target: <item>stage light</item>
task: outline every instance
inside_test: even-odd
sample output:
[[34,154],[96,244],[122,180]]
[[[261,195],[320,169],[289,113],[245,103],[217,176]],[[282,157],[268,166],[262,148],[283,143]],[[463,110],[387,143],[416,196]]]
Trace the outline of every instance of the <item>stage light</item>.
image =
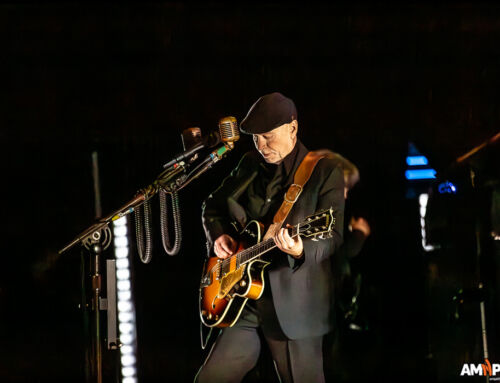
[[456,194],[457,189],[455,185],[452,183],[448,181],[439,184],[438,189],[439,193],[444,194],[448,193],[449,194]]
[[119,237],[115,236],[115,241],[114,239],[115,247],[119,248],[128,247],[128,238],[125,236],[123,236]]
[[413,170],[408,170],[405,172],[405,176],[407,180],[431,179],[436,179],[436,171],[433,169],[415,169]]
[[429,252],[435,250],[435,246],[427,244],[426,233],[425,221],[426,211],[427,206],[429,197],[427,193],[423,193],[419,195],[420,214],[421,236],[422,248],[423,246],[424,251]]
[[406,159],[407,164],[410,166],[415,166],[428,165],[428,161],[426,157],[424,156],[407,156]]
[[124,259],[117,259],[116,261],[116,265],[117,269],[128,269],[129,267],[129,262],[127,258],[122,258]]
[[117,287],[119,291],[130,291],[131,287],[131,284],[129,280],[119,280],[117,283]]
[[[122,344],[127,345],[132,345],[134,341],[134,337],[130,334],[120,334],[120,340]],[[122,354],[123,356],[123,353]]]
[[127,227],[123,225],[121,226],[115,226],[114,231],[115,236],[120,237],[125,237],[127,233]]
[[121,350],[122,353],[127,354],[132,354],[133,352],[133,347],[128,345],[122,345]]
[[128,247],[121,247],[115,249],[115,257],[118,259],[127,258],[129,253]]
[[132,377],[136,374],[136,370],[135,367],[127,366],[122,368],[122,375],[125,377]]
[[[114,228],[125,227],[127,226],[127,221],[126,217],[121,217],[113,222],[114,226]],[[121,235],[126,235],[126,233],[125,233]]]
[[118,311],[121,312],[131,312],[132,308],[132,306],[131,302],[127,301],[118,301]]
[[119,337],[121,344],[120,350],[121,356],[120,360],[121,366],[122,383],[137,383],[136,358],[136,337],[135,314],[135,308],[133,302],[129,255],[129,243],[127,235],[127,225],[126,216],[114,221],[114,238],[116,263],[117,293],[118,300],[117,304],[118,312],[118,321]]
[[118,300],[124,301],[126,300],[130,300],[132,296],[130,291],[119,291],[118,294]]
[[121,333],[124,334],[124,333],[128,334],[132,333],[134,326],[130,323],[120,323],[119,328]]
[[116,271],[116,275],[118,280],[130,280],[130,271],[127,269],[117,269]]
[[134,317],[132,313],[126,312],[119,312],[118,316],[121,323],[125,322],[129,322],[133,321]]
[[134,356],[132,355],[126,355],[121,358],[122,367],[123,366],[125,367],[135,365],[136,360]]

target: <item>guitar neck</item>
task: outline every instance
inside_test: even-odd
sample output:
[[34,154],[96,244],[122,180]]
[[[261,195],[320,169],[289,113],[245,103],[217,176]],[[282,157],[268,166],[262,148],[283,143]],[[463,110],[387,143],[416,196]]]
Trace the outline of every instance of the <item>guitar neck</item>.
[[[237,258],[237,266],[242,265],[247,263],[257,258],[276,247],[276,243],[275,243],[273,238],[271,237],[247,249],[246,249],[235,255]],[[298,226],[291,227],[291,237],[293,238],[299,234],[298,230]]]
[[[308,217],[302,222],[290,228],[292,238],[302,234],[305,238],[322,239],[331,237],[332,228],[335,223],[335,218],[333,215],[333,209],[331,208]],[[224,275],[230,272],[231,268],[231,264],[235,261],[237,268],[258,258],[265,253],[275,248],[276,244],[273,237],[271,237],[261,242],[230,257],[223,260],[218,263],[219,271]]]

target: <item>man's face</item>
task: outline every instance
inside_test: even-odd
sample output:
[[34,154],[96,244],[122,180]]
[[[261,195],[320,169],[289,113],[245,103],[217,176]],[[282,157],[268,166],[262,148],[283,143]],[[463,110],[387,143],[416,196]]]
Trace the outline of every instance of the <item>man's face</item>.
[[293,149],[296,141],[297,127],[297,121],[295,120],[290,123],[282,125],[266,133],[260,134],[254,134],[253,137],[254,142],[257,149],[267,163],[276,164],[280,163]]

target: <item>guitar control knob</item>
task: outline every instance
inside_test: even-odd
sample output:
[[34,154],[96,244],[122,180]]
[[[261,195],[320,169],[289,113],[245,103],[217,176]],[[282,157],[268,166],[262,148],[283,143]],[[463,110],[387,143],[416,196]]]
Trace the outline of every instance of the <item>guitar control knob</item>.
[[241,287],[245,287],[247,283],[243,280],[240,282]]
[[207,315],[207,311],[206,310],[202,310],[201,312],[202,316],[206,316]]

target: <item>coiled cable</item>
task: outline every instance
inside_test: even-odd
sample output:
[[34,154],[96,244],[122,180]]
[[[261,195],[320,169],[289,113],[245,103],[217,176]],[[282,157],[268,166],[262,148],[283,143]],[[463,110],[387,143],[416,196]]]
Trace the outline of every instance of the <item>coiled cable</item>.
[[[167,192],[162,189],[159,193],[160,205],[162,244],[167,254],[171,256],[178,254],[181,248],[182,236],[181,217],[180,212],[179,199],[177,191]],[[174,242],[172,246],[168,225],[168,211],[167,194],[169,194],[171,198],[173,222],[174,228]]]
[[151,261],[152,257],[152,240],[151,217],[150,201],[149,199],[144,202],[143,206],[140,206],[135,209],[135,222],[136,230],[137,248],[139,256],[142,262],[147,264]]

